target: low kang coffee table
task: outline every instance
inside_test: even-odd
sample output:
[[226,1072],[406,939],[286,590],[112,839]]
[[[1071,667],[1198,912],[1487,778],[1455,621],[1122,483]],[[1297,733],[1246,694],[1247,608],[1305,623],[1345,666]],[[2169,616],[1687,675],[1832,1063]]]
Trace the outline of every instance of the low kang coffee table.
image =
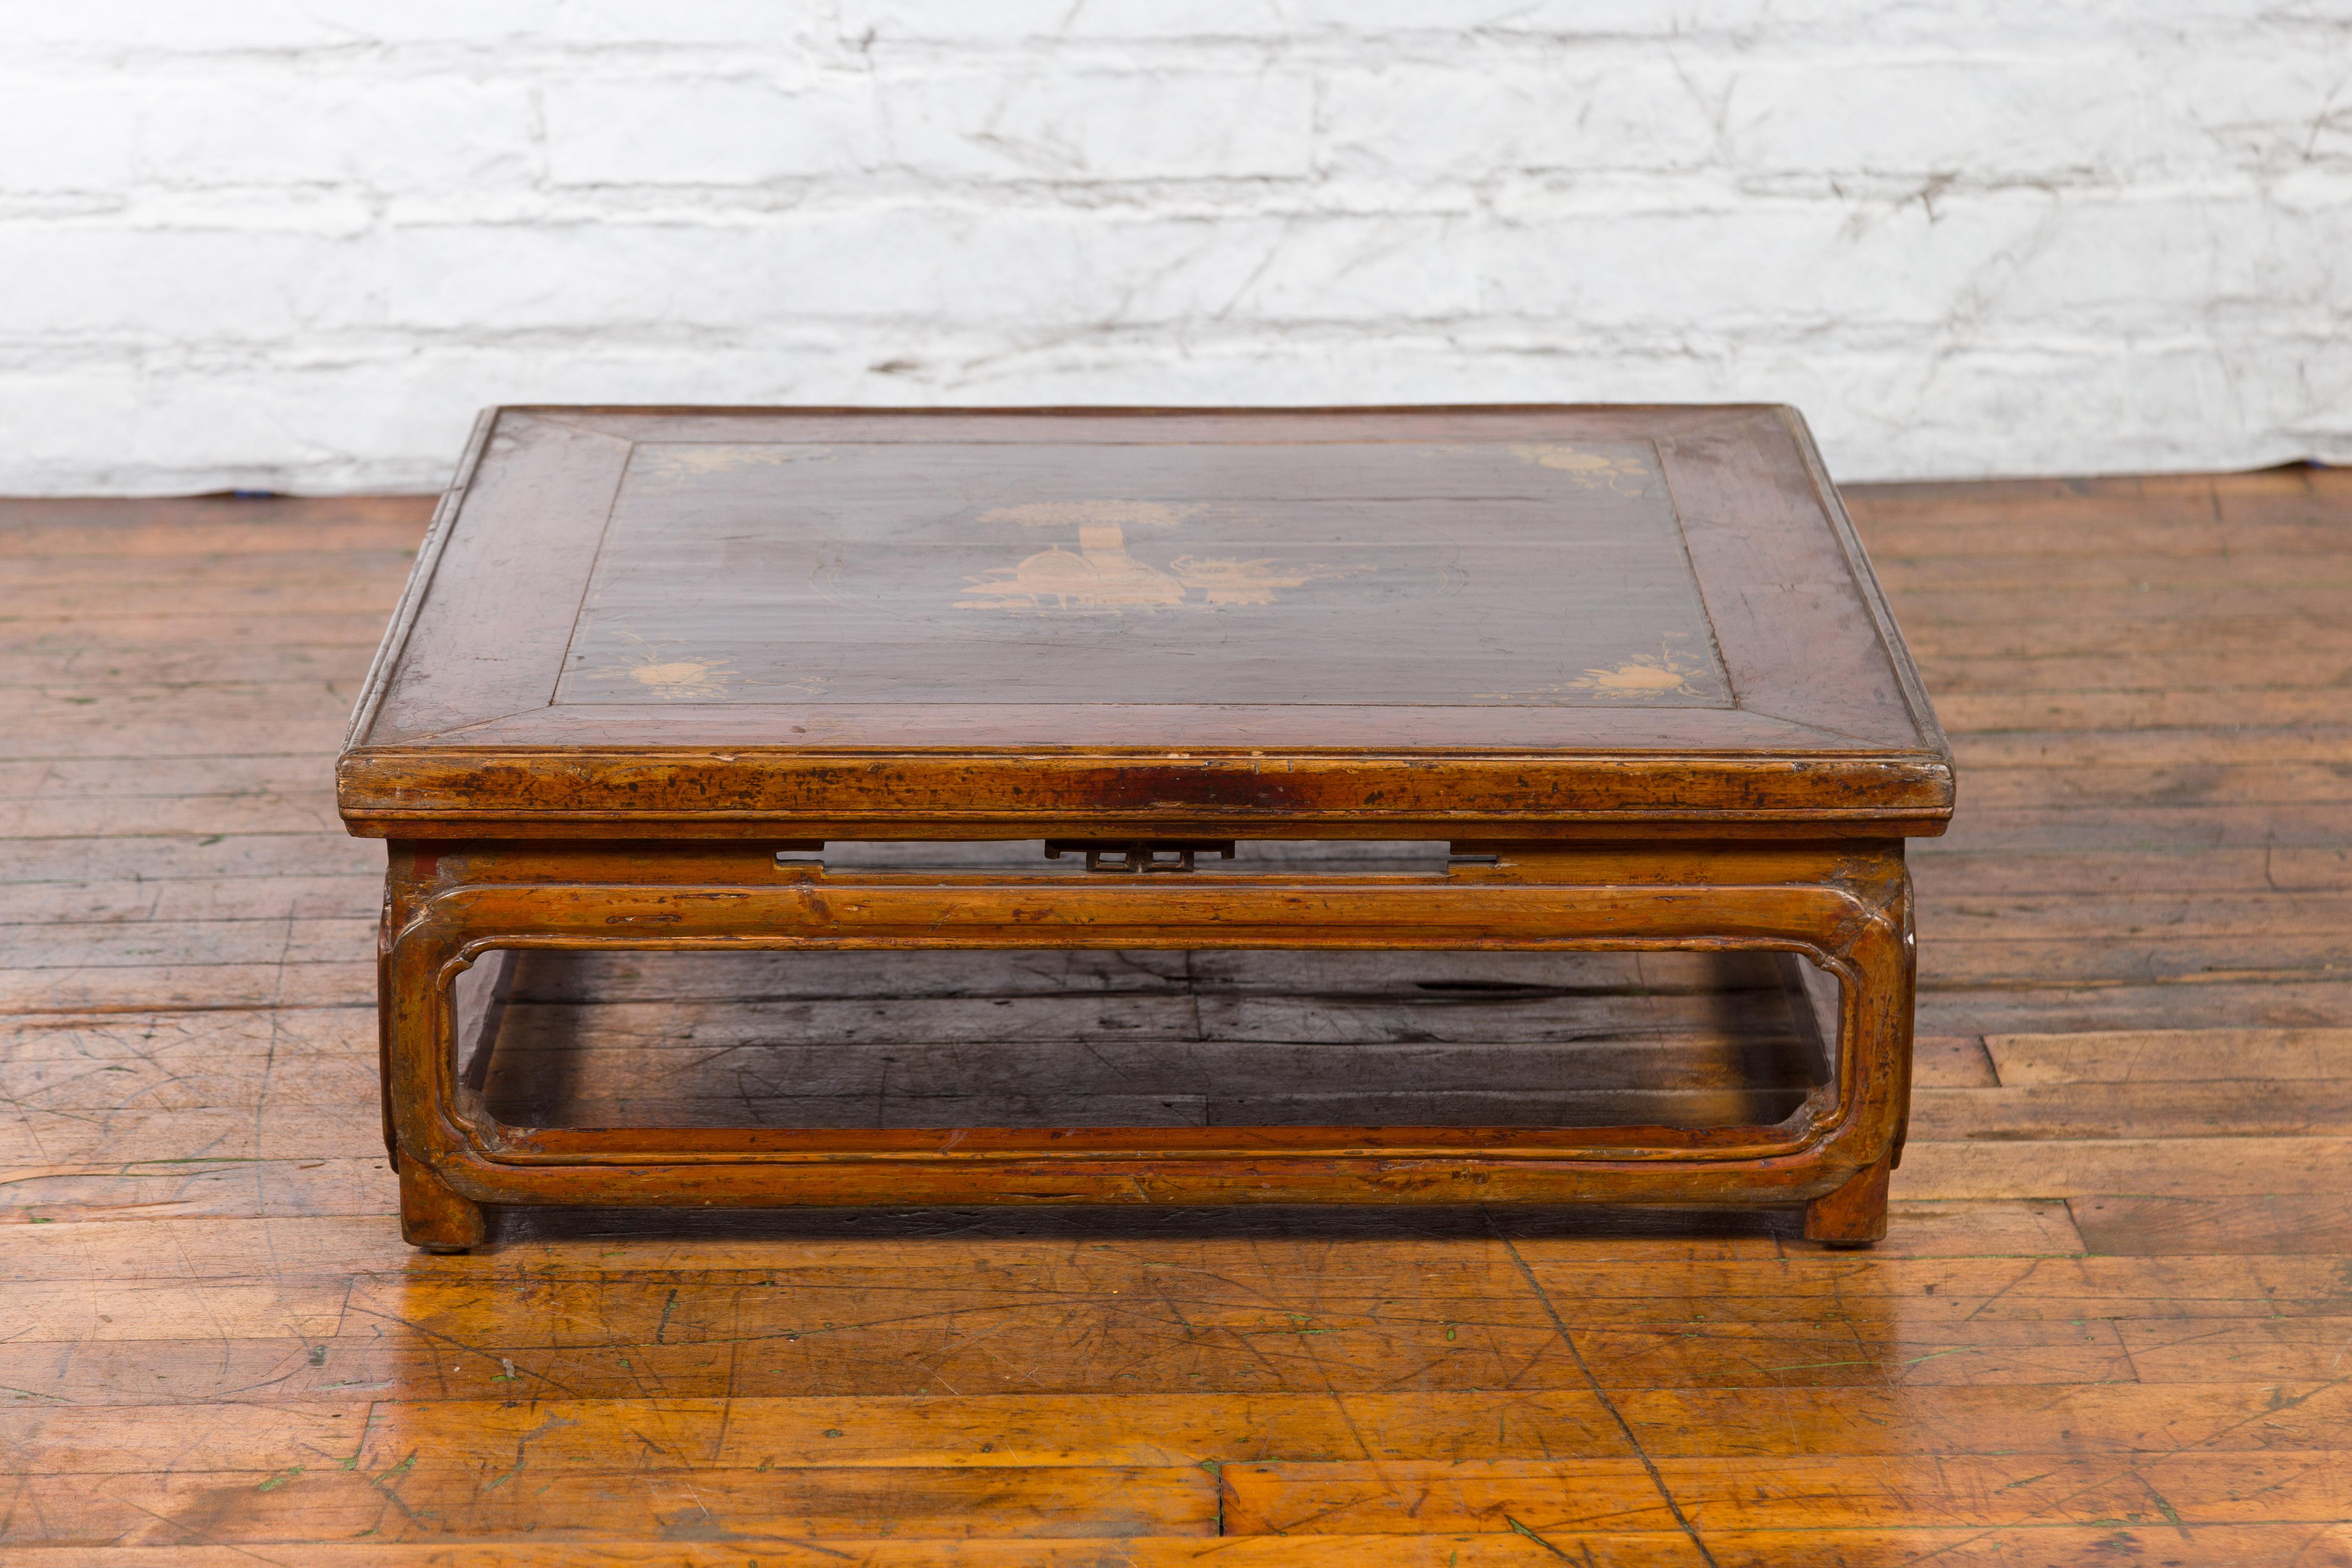
[[[386,1123],[410,1242],[446,1251],[483,1240],[483,1205],[803,1205],[1616,1202],[1804,1205],[1807,1236],[1849,1245],[1878,1238],[1907,1106],[1914,971],[1903,838],[1943,831],[1954,801],[1951,758],[1861,550],[1799,417],[1778,406],[1269,411],[495,410],[480,422],[362,698],[338,781],[350,831],[390,840],[380,1008]],[[1834,1068],[1785,1121],[1726,1127],[573,1128],[509,1125],[487,1110],[470,1049],[515,952],[610,949],[1767,949],[1789,955]],[[1048,839],[1061,858],[1027,871],[855,870],[822,863],[827,841]],[[1450,840],[1454,861],[1424,874],[1351,874],[1225,861],[1228,845],[1255,839]]]

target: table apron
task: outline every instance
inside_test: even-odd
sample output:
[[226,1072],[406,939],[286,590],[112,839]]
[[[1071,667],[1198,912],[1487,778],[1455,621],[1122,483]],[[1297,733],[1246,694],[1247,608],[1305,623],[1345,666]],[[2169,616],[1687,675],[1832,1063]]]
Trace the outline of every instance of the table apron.
[[1889,914],[1860,889],[1838,885],[1611,886],[1486,883],[1407,885],[1139,877],[1123,880],[1061,879],[995,885],[866,882],[816,878],[771,888],[523,883],[475,884],[430,894],[400,941],[458,937],[470,949],[530,937],[535,945],[1077,948],[1262,946],[1297,948],[1612,945],[1623,942],[1787,947],[1827,959]]

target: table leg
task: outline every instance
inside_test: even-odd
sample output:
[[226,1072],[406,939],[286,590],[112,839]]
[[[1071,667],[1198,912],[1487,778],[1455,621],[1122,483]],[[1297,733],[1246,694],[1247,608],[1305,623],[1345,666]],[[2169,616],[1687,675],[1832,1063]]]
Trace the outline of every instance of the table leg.
[[487,1232],[485,1206],[459,1194],[431,1166],[402,1147],[397,1111],[403,1097],[424,1097],[436,1104],[444,1100],[446,1073],[436,1069],[436,1057],[443,1052],[438,994],[403,981],[394,957],[398,932],[416,910],[415,888],[410,877],[400,875],[416,858],[404,849],[394,856],[394,874],[389,878],[379,957],[379,1058],[386,1147],[398,1173],[402,1239],[430,1254],[463,1253],[485,1242]]
[[1912,930],[1908,873],[1896,879],[1889,902],[1896,941],[1857,945],[1848,952],[1859,973],[1860,1005],[1853,1010],[1861,1037],[1851,1045],[1860,1070],[1883,1076],[1891,1085],[1892,1127],[1885,1152],[1830,1193],[1806,1203],[1803,1232],[1805,1237],[1839,1249],[1867,1247],[1885,1237],[1890,1173],[1899,1162],[1908,1117],[1916,994],[1916,949]]
[[1887,1203],[1891,1152],[1860,1171],[1831,1194],[1811,1201],[1805,1205],[1803,1237],[1839,1249],[1866,1247],[1884,1237],[1887,1226]]
[[481,1244],[487,1236],[484,1206],[460,1195],[435,1173],[404,1152],[398,1156],[402,1231],[403,1240],[429,1253],[461,1253]]

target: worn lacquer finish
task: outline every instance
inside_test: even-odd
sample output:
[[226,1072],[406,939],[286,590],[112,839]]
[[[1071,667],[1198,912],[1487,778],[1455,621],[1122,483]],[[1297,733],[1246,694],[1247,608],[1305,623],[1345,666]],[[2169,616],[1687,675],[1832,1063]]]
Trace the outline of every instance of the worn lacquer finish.
[[[413,1240],[471,1246],[483,1203],[1280,1202],[1646,1200],[1808,1203],[1820,1238],[1861,1243],[1878,1235],[1907,1090],[1911,966],[1902,837],[1940,832],[1952,803],[1950,760],[1859,549],[1795,416],[1784,409],[1527,409],[1204,413],[512,410],[487,416],[362,700],[341,767],[340,803],[352,831],[394,840],[383,984],[386,1110]],[[1842,982],[1828,1081],[1770,1126],[1684,1127],[550,1128],[501,1123],[464,1077],[453,980],[491,950],[709,948],[1772,950],[1798,955]],[[1474,858],[1446,874],[1384,878],[1214,870],[1127,879],[1037,874],[906,875],[772,863],[773,849],[844,839],[1031,839],[1129,847],[1289,838],[1452,839]]]
[[459,822],[486,836],[752,836],[791,822],[822,837],[1024,837],[1028,825],[1421,837],[1628,824],[1651,831],[1937,833],[1951,808],[1950,760],[1864,562],[1795,416],[1779,408],[1160,412],[502,411],[488,416],[438,521],[341,761],[341,804],[354,831],[395,837]]

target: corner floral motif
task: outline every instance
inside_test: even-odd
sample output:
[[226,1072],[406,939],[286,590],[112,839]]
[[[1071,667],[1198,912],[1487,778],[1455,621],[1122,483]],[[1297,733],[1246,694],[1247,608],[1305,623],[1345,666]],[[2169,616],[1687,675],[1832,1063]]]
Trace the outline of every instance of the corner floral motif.
[[1611,668],[1588,668],[1581,678],[1564,683],[1564,689],[1617,700],[1639,700],[1665,696],[1690,696],[1698,694],[1694,681],[1709,674],[1707,668],[1662,641],[1657,655],[1639,654]]
[[[636,646],[625,651],[619,661],[583,672],[592,680],[621,680],[632,683],[631,698],[648,698],[662,701],[721,700],[736,693],[744,682],[730,658],[677,657],[680,643],[656,643],[625,632],[618,634],[624,642]],[[826,683],[822,676],[786,681],[761,680],[754,684],[815,696]]]
[[1589,668],[1577,679],[1528,690],[1475,692],[1472,695],[1480,700],[1519,701],[1530,699],[1559,700],[1574,694],[1626,703],[1665,698],[1707,698],[1706,685],[1715,678],[1710,667],[1670,646],[1672,642],[1685,639],[1686,634],[1669,633],[1661,641],[1658,653],[1633,655],[1613,667]]

